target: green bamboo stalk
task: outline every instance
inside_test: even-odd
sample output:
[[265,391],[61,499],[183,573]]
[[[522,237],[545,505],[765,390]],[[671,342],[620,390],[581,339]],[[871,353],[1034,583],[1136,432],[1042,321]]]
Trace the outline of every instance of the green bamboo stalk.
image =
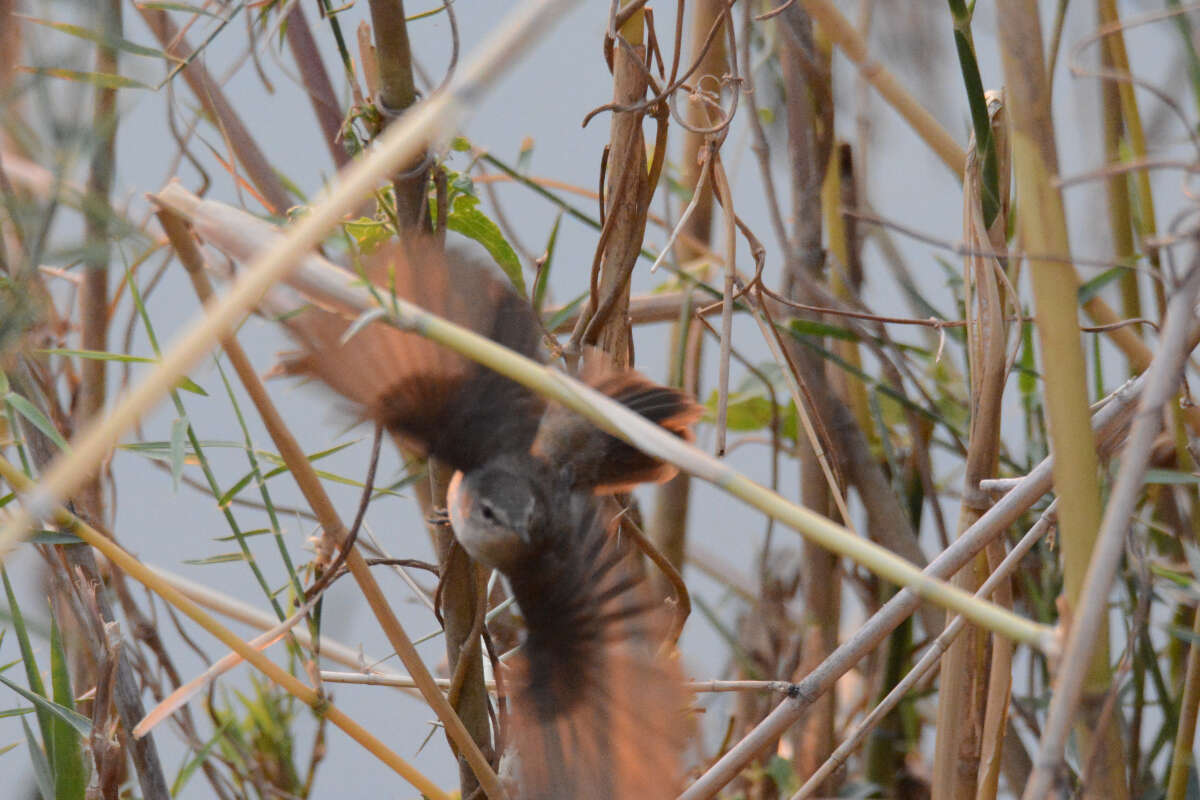
[[[1147,145],[1133,84],[1129,79],[1108,78],[1115,82],[1120,99],[1121,119],[1132,159],[1143,160],[1147,158]],[[1104,37],[1103,46],[1107,53],[1107,60],[1117,75],[1131,76],[1129,60],[1115,0],[1097,0],[1099,19],[1102,25],[1112,30]],[[1148,169],[1134,172],[1133,179],[1138,205],[1136,221],[1140,222],[1138,229],[1142,239],[1150,239],[1156,236],[1157,229],[1155,207]],[[1165,299],[1161,282],[1155,281],[1154,285],[1160,310],[1165,310]],[[1147,254],[1148,259],[1156,271],[1161,266],[1157,249],[1151,249]]]
[[[1136,254],[1133,236],[1133,215],[1130,200],[1128,175],[1122,172],[1114,172],[1105,182],[1109,213],[1109,229],[1112,239],[1114,260],[1128,268],[1120,279],[1121,309],[1124,316],[1131,319],[1141,317],[1142,313],[1137,271],[1132,268]],[[1103,138],[1106,161],[1110,164],[1118,164],[1121,158],[1121,140],[1123,131],[1120,92],[1116,82],[1106,80],[1101,88]],[[1101,64],[1108,68],[1112,68],[1112,48],[1101,47]]]
[[[1074,271],[1069,263],[1030,259],[1037,328],[1044,366],[1045,398],[1054,465],[1064,577],[1064,600],[1075,611],[1099,530],[1101,504],[1096,450],[1090,435],[1086,370],[1078,321],[1078,304]],[[1062,198],[1053,183],[1058,174],[1057,150],[1048,97],[1040,20],[1035,0],[1002,0],[996,8],[1010,119],[1017,194],[1021,207],[1018,222],[1021,245],[1026,252],[1068,254],[1070,249]],[[1086,700],[1075,728],[1082,753],[1091,753],[1093,745],[1100,748],[1100,767],[1084,797],[1125,798],[1128,784],[1123,773],[1123,750],[1116,724],[1097,731],[1099,704],[1112,683],[1106,627],[1100,626],[1085,684]]]
[[[1194,640],[1188,651],[1183,693],[1180,703],[1180,713],[1169,772],[1166,800],[1186,800],[1189,786],[1189,775],[1195,770],[1196,762],[1193,753],[1197,721],[1200,710],[1200,648]],[[1200,614],[1194,614],[1192,633],[1200,637]]]

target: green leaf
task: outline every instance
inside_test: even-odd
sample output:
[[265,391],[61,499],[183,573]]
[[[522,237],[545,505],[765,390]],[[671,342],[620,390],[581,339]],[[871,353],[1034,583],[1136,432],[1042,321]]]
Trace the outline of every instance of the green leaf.
[[36,783],[39,793],[43,800],[54,800],[54,793],[53,780],[47,757],[35,738],[25,719],[23,717],[21,721],[24,732]]
[[176,385],[179,389],[201,396],[207,397],[208,393],[201,387],[194,382],[189,378],[185,376],[179,379]]
[[485,247],[523,298],[527,296],[526,289],[519,259],[496,224],[477,208],[478,199],[468,194],[460,194],[454,201],[446,222],[447,228],[476,241]]
[[773,755],[768,762],[764,770],[766,774],[773,782],[781,795],[790,796],[798,787],[795,773],[790,762],[778,755]]
[[1144,483],[1151,484],[1178,485],[1191,485],[1200,484],[1200,476],[1194,473],[1175,470],[1150,468],[1146,470]]
[[187,451],[186,447],[189,422],[186,415],[173,420],[171,428],[170,449],[170,467],[174,490],[178,490]]
[[178,11],[193,15],[199,15],[206,16],[224,21],[224,17],[200,7],[179,2],[170,2],[166,0],[150,0],[146,2],[140,2],[136,4],[139,9],[147,9],[169,11]]
[[[23,616],[5,569],[0,565],[0,579],[3,583],[9,609],[25,669],[27,682],[32,691],[39,695],[45,695],[45,689],[33,650],[31,645]],[[40,731],[44,742],[48,744],[52,741],[50,737],[52,718],[48,712],[37,705],[37,714]]]
[[461,152],[469,152],[472,146],[470,142],[467,138],[460,136],[455,136],[450,145],[452,151]]
[[111,73],[89,72],[59,68],[43,67],[18,66],[19,71],[40,76],[86,83],[96,88],[109,89],[123,89],[127,88],[152,89],[153,87],[131,78]]
[[536,312],[540,315],[543,308],[550,275],[553,264],[559,230],[563,215],[561,211],[557,214],[549,235],[545,250],[545,255],[538,272],[533,291],[533,306]]
[[1120,279],[1125,274],[1127,267],[1117,266],[1104,271],[1082,284],[1077,291],[1077,300],[1080,305],[1084,305],[1097,296],[1104,287],[1116,280]]
[[10,404],[13,409],[26,419],[58,446],[61,450],[69,450],[69,446],[46,416],[35,406],[22,396],[14,392],[9,392],[4,399]]
[[366,217],[361,218],[343,223],[343,227],[346,231],[355,241],[362,252],[367,255],[376,251],[378,247],[389,240],[392,236],[392,229],[382,221]]
[[565,306],[551,318],[545,322],[546,329],[550,331],[554,331],[558,329],[564,320],[568,319],[579,307],[587,297],[586,292],[577,297]]
[[794,335],[809,336],[817,338],[832,338],[854,342],[859,342],[859,337],[845,328],[813,320],[793,319],[788,323]]
[[[762,393],[744,392],[730,392],[727,399],[727,407],[726,426],[728,430],[741,432],[761,430],[770,426],[772,419],[772,404],[770,399]],[[719,394],[715,389],[704,404],[715,418],[719,403]]]
[[196,770],[205,762],[214,746],[222,740],[231,724],[236,721],[231,718],[225,720],[218,729],[212,738],[197,751],[194,758],[189,761],[181,768],[172,785],[170,795],[174,797],[178,796]]
[[[87,780],[81,748],[81,731],[74,727],[81,720],[86,724],[86,730],[90,733],[90,721],[74,712],[74,701],[69,672],[69,667],[57,622],[51,617],[51,679],[53,690],[53,702],[65,713],[54,721],[54,757],[52,763],[56,800],[82,800],[85,795]],[[73,721],[64,714],[72,713],[79,718]]]
[[2,711],[0,711],[0,718],[8,718],[26,715],[35,712],[35,708],[31,706],[27,707],[19,707]]
[[32,544],[44,545],[82,544],[83,540],[72,534],[60,531],[41,530],[34,533],[27,541]]
[[[138,363],[157,364],[160,360],[153,358],[102,351],[59,348],[48,348],[37,351],[44,354],[76,357],[88,360],[112,361],[126,363]],[[202,396],[208,397],[207,392],[185,375],[176,384],[177,388]]]
[[66,723],[81,736],[86,737],[90,736],[91,730],[91,723],[87,718],[76,712],[40,696],[0,675],[0,682],[31,702],[39,708],[49,712],[56,719]]
[[183,563],[191,565],[210,565],[237,562],[242,562],[247,560],[246,555],[240,551],[231,553],[217,555],[202,559],[186,560]]
[[261,535],[270,534],[274,533],[273,529],[267,528],[257,529],[243,531],[238,535],[232,535],[219,537],[215,537],[212,541],[221,542],[229,542]]
[[76,357],[87,360],[112,361],[127,363],[156,363],[156,359],[126,354],[103,351],[80,349],[56,348],[46,348],[37,350],[40,354]]
[[14,742],[7,745],[0,747],[0,755],[3,755],[8,752],[16,748],[21,742]]
[[13,14],[13,16],[32,23],[50,28],[65,34],[88,40],[98,44],[136,55],[175,61],[179,60],[161,50],[136,44],[122,38],[111,38],[91,29],[66,23],[50,21],[20,14]]

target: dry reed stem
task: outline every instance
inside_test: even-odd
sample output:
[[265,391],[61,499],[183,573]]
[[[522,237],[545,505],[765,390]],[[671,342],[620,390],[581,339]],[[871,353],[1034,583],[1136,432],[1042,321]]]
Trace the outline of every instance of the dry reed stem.
[[[116,567],[142,584],[197,623],[201,627],[262,672],[277,685],[320,713],[427,796],[436,800],[450,800],[446,794],[368,731],[314,690],[283,669],[217,622],[202,609],[155,574],[113,541],[61,507],[54,506],[47,513],[62,530],[71,532],[100,552]],[[16,467],[0,457],[0,474],[13,489],[31,498],[37,491],[37,486]]]
[[[979,766],[984,757],[984,731],[991,730],[988,764],[999,750],[995,734],[1004,730],[1011,670],[995,660],[1011,653],[1004,642],[989,643],[988,632],[972,627],[947,650],[939,684],[932,790],[934,800],[976,797],[977,784],[994,787],[998,773],[990,770],[981,776]],[[957,531],[967,530],[989,507],[991,499],[978,488],[980,481],[995,476],[999,462],[1002,400],[1008,372],[1004,289],[999,279],[1005,268],[995,256],[973,255],[964,259],[964,283],[967,293],[967,344],[970,379],[970,418],[963,493]],[[1004,252],[1008,220],[1008,186],[1005,180],[992,226],[986,224],[983,209],[982,155],[976,151],[977,140],[972,136],[967,158],[963,195],[963,239],[972,250]],[[996,541],[954,577],[955,585],[974,593],[987,578],[989,553],[997,561],[1003,558],[1003,545]],[[1008,175],[1010,165],[1002,106],[998,104],[988,110],[1000,175]],[[999,685],[1004,703],[991,711],[999,716],[999,727],[987,715],[990,686]]]
[[[1181,285],[1175,290],[1166,311],[1158,353],[1145,375],[1145,388],[1126,444],[1083,584],[1073,605],[1070,631],[1056,677],[1032,775],[1023,795],[1023,800],[1041,800],[1049,794],[1062,763],[1063,751],[1078,705],[1088,687],[1090,666],[1104,638],[1110,588],[1124,552],[1130,521],[1142,489],[1151,449],[1162,425],[1162,412],[1174,395],[1194,342],[1195,302],[1200,289],[1200,257],[1194,258]],[[1121,780],[1119,789],[1102,782],[1091,791],[1100,794],[1127,791],[1127,781]]]
[[[491,797],[501,797],[504,791],[472,734],[434,685],[432,678],[391,608],[361,554],[355,547],[347,555],[346,563],[393,647],[409,671],[421,684],[422,694],[444,725],[448,736]],[[308,458],[272,402],[255,369],[233,335],[222,340],[223,348],[286,464],[325,532],[323,539],[341,545],[347,540],[348,532]],[[200,253],[182,218],[172,211],[159,212],[159,219],[187,272],[202,303],[211,304],[213,295]]]
[[[87,199],[83,206],[88,249],[80,292],[80,340],[82,349],[100,352],[107,351],[109,319],[109,281],[111,198],[115,167],[118,115],[116,105],[117,89],[110,87],[96,89],[92,122],[93,149],[87,182]],[[81,381],[75,423],[76,430],[103,412],[106,398],[106,361],[102,359],[83,359],[80,368]],[[105,520],[101,469],[97,471],[75,496],[85,514],[94,520]],[[120,41],[122,34],[122,0],[111,0],[98,15],[105,39],[109,42]],[[97,49],[96,71],[103,74],[118,74],[118,52],[115,46],[101,44]]]
[[[680,796],[680,800],[698,800],[712,796],[736,776],[754,755],[763,742],[772,740],[802,717],[815,699],[832,688],[837,681],[869,653],[920,606],[920,599],[906,588],[895,595],[817,668],[793,686],[788,696],[759,726],[728,751]],[[930,563],[924,572],[941,577],[952,575],[1012,524],[1052,487],[1053,458],[1048,457],[994,504],[982,517]],[[1145,380],[1137,377],[1115,391],[1110,402],[1100,409],[1092,419],[1094,435],[1099,451],[1110,454],[1119,444]],[[1194,344],[1200,340],[1200,330],[1196,330],[1189,341]]]
[[613,102],[617,108],[636,107],[632,110],[612,111],[606,166],[607,179],[602,198],[603,226],[593,261],[587,309],[571,338],[568,352],[577,356],[577,345],[594,345],[606,352],[617,367],[629,366],[632,360],[632,339],[627,320],[631,274],[641,254],[650,200],[656,187],[658,172],[665,158],[665,119],[659,116],[653,161],[649,172],[642,124],[647,112],[639,107],[645,98],[648,85],[646,58],[647,18],[640,8],[617,30],[612,49]]
[[[789,800],[804,800],[813,797],[822,782],[844,764],[872,730],[913,691],[937,670],[944,672],[947,666],[944,656],[966,627],[965,619],[958,615],[947,625],[908,673],[855,727],[841,742],[827,760]],[[977,596],[985,598],[1010,579],[1022,560],[1051,528],[1054,508],[1053,502],[978,589]],[[974,786],[969,796],[974,795]]]
[[[151,564],[146,564],[148,568],[183,595],[208,610],[217,612],[240,623],[261,631],[267,631],[279,624],[278,618],[230,596]],[[380,658],[365,654],[359,650],[322,634],[315,644],[322,657],[359,670],[369,669],[371,674],[395,677],[399,674],[372,665],[382,662]],[[312,649],[315,643],[307,627],[294,628],[291,634],[301,646]],[[404,676],[411,681],[412,677]]]
[[[643,417],[555,369],[519,355],[479,335],[448,322],[398,298],[389,298],[383,313],[357,276],[314,256],[308,256],[287,280],[323,305],[355,315],[370,311],[381,315],[375,324],[386,321],[431,339],[482,364],[575,411],[603,429],[655,457],[671,463],[717,486],[828,548],[851,558],[892,583],[911,587],[927,601],[963,612],[972,620],[1013,639],[1052,652],[1056,646],[1052,630],[989,604],[982,604],[941,581],[924,576],[918,568],[879,545],[866,541],[827,519],[785,500],[774,492],[753,482],[714,458],[661,429]],[[260,249],[275,251],[278,232],[245,213],[211,201],[182,202],[186,192],[177,186],[164,191],[157,199],[192,217],[192,222],[211,244],[244,258]]]

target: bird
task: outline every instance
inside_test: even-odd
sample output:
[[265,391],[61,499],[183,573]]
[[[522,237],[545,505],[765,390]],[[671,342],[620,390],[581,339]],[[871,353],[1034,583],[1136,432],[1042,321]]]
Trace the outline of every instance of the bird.
[[[676,469],[597,428],[580,415],[544,399],[510,379],[417,334],[377,324],[364,325],[348,336],[353,320],[319,305],[311,305],[280,320],[302,347],[284,360],[284,371],[317,378],[350,403],[353,414],[379,422],[418,454],[435,458],[455,470],[447,489],[447,512],[457,540],[473,559],[504,574],[525,622],[525,633],[518,656],[509,664],[511,736],[517,797],[539,800],[562,797],[609,800],[620,797],[669,798],[678,792],[687,702],[677,664],[655,654],[664,629],[662,604],[653,600],[626,542],[615,535],[620,517],[611,496],[643,482],[667,481]],[[431,237],[415,237],[386,247],[363,265],[363,277],[382,292],[411,302],[528,357],[542,361],[543,328],[529,303],[492,269],[458,249],[446,250]],[[580,380],[688,442],[704,410],[686,394],[655,382],[633,369],[615,367],[603,354],[588,351],[582,360]]]

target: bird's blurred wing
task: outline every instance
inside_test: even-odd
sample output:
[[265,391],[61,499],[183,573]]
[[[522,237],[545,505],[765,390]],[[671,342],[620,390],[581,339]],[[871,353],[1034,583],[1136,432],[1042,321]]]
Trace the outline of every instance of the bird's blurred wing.
[[[368,324],[344,341],[353,320],[313,304],[280,320],[303,348],[285,361],[285,371],[317,377],[353,404],[359,414],[380,421],[420,451],[463,471],[472,469],[505,450],[528,450],[544,407],[542,400],[515,382],[415,333],[401,331],[379,322]],[[433,240],[423,239],[390,247],[370,261],[365,276],[378,289],[385,306],[390,296],[406,300],[532,358],[539,358],[540,330],[532,309],[489,269],[456,252],[443,253]]]
[[[626,491],[642,482],[662,482],[674,476],[677,471],[675,467],[650,456],[596,427],[582,416],[557,404],[551,404],[541,422],[533,447],[534,453],[552,463],[570,469],[576,486],[604,494]],[[705,412],[686,392],[656,383],[635,370],[612,368],[596,350],[587,354],[580,377],[587,384],[686,441],[693,441],[692,426]]]
[[531,554],[525,565],[508,576],[526,624],[526,637],[512,666],[511,740],[515,749],[520,797],[535,800],[558,798],[668,800],[682,789],[681,754],[689,738],[688,698],[676,662],[656,656],[670,613],[644,583],[626,539],[611,529],[613,503],[578,493],[563,500],[572,522],[558,527],[545,552]]

